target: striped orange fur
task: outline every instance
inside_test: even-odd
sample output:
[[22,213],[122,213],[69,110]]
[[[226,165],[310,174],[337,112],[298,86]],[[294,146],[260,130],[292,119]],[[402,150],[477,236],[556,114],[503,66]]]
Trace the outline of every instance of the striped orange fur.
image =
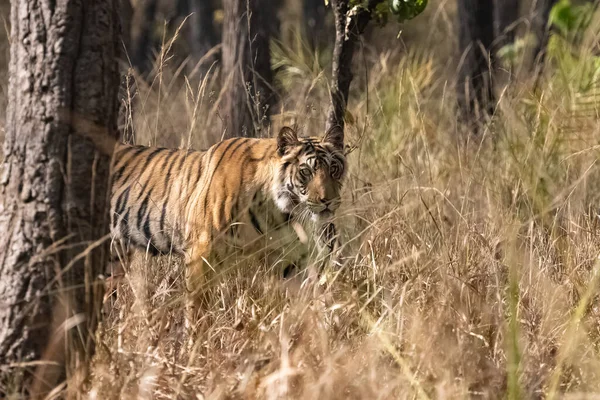
[[300,138],[292,128],[284,127],[275,139],[234,138],[222,141],[203,151],[170,149],[144,146],[118,145],[115,150],[112,163],[111,230],[113,239],[157,253],[176,253],[184,256],[187,267],[189,290],[195,290],[192,278],[201,278],[204,262],[222,243],[236,246],[294,222],[306,222],[309,217],[325,228],[320,243],[331,250],[336,228],[329,222],[340,203],[340,192],[347,164],[343,152],[343,131],[338,127],[331,129],[322,137]]

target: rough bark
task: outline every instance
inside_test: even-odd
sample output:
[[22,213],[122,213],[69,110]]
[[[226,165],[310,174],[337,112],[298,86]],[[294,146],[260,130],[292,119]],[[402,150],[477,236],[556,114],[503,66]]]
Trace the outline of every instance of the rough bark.
[[129,56],[133,67],[142,75],[147,75],[152,69],[152,49],[153,47],[152,34],[157,6],[157,0],[139,0],[136,5],[133,12],[131,27],[131,34]]
[[461,63],[458,76],[457,89],[457,99],[462,119],[476,128],[486,115],[491,115],[494,108],[493,78],[494,57],[491,51],[494,39],[494,19],[493,2],[477,0],[458,0],[459,42],[459,54],[461,54]]
[[326,126],[327,130],[336,125],[344,128],[344,119],[348,98],[350,85],[353,78],[352,69],[352,61],[356,45],[360,35],[364,30],[371,18],[371,12],[380,1],[376,0],[370,0],[367,5],[366,9],[361,10],[350,18],[347,18],[347,13],[349,9],[349,0],[331,0],[334,16],[336,33],[335,40],[332,63],[332,77],[330,91],[331,101]]
[[[109,156],[98,153],[91,141],[73,130],[70,118],[78,116],[115,132],[119,78],[116,57],[120,48],[118,14],[119,0],[41,2],[34,0],[12,2],[9,99],[0,186],[0,348],[0,387],[8,380],[26,398],[37,398],[65,376],[67,366],[85,366],[93,349],[93,334],[97,321],[98,300],[102,294],[96,278],[102,269],[106,250],[99,240],[107,233]],[[44,361],[36,370],[29,362]]]
[[222,65],[225,90],[222,113],[227,125],[225,137],[246,136],[263,136],[269,123],[269,118],[274,98],[272,87],[272,75],[269,48],[269,43],[272,20],[264,18],[269,6],[269,0],[224,0],[224,11]]

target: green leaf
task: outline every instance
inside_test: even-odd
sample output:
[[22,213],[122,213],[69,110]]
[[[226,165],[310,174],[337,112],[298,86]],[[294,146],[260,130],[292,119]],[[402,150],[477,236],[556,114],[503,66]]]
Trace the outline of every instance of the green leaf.
[[554,26],[564,35],[568,34],[572,30],[576,24],[577,18],[573,11],[571,4],[569,0],[562,0],[557,3],[554,6],[551,10],[548,21],[548,23]]
[[427,0],[388,0],[389,10],[395,15],[397,20],[401,22],[412,19],[424,11],[427,5]]
[[583,31],[589,26],[594,10],[594,5],[591,3],[586,3],[579,5],[573,5],[570,0],[561,0],[555,4],[551,10],[548,21],[548,24],[555,27],[562,36],[567,37],[572,37]]

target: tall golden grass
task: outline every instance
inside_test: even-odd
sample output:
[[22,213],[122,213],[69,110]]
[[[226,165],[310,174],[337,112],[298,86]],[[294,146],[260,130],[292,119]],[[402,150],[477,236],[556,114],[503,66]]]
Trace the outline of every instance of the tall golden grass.
[[[259,261],[241,268],[221,268],[207,284],[204,309],[190,350],[183,322],[183,269],[177,258],[135,258],[116,297],[106,301],[104,319],[97,333],[98,347],[92,367],[93,376],[87,396],[94,399],[163,398],[223,399],[227,398],[380,399],[397,398],[590,398],[600,395],[600,237],[598,208],[600,191],[598,100],[591,91],[598,76],[598,26],[591,26],[582,45],[574,48],[554,38],[551,43],[546,71],[537,92],[525,69],[518,69],[512,84],[498,89],[497,111],[478,136],[468,136],[457,121],[454,94],[455,59],[448,57],[455,45],[452,9],[445,2],[407,25],[405,32],[382,52],[365,42],[355,59],[356,71],[348,113],[349,175],[337,221],[344,242],[342,268],[327,270],[319,281],[302,275],[284,280],[273,266]],[[135,88],[130,94],[131,118],[123,118],[137,143],[201,148],[218,141],[228,118],[219,111],[218,68],[205,77],[184,76],[185,69],[171,63],[168,41],[157,58],[155,79],[148,84],[134,76]],[[281,101],[272,121],[273,132],[283,124],[297,123],[304,134],[322,133],[328,101],[328,55],[313,55],[298,40],[272,44]]]

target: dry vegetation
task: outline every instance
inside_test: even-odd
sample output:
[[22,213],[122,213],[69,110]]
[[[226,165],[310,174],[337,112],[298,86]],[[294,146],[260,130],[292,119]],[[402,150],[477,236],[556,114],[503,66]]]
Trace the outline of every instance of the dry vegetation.
[[[389,39],[396,49],[379,52],[366,44],[359,56],[350,109],[348,144],[356,147],[348,158],[351,169],[338,219],[345,245],[343,269],[328,271],[320,283],[301,276],[285,281],[275,267],[256,261],[252,266],[220,269],[207,286],[207,302],[191,352],[185,348],[187,337],[182,324],[182,268],[176,259],[135,260],[117,298],[105,306],[106,315],[98,333],[98,351],[93,364],[90,398],[301,398],[312,399],[561,397],[578,398],[600,393],[600,236],[598,212],[600,167],[597,163],[599,130],[596,99],[585,87],[600,74],[594,53],[598,48],[598,25],[589,30],[582,46],[574,50],[552,42],[549,65],[538,93],[525,72],[517,85],[502,89],[496,115],[481,136],[461,141],[454,108],[453,78],[455,67],[447,56],[454,45],[451,9],[431,7],[419,20],[407,26],[406,41]],[[160,73],[149,87],[139,82],[132,97],[134,135],[137,143],[202,147],[217,140],[224,126],[218,110],[219,88],[213,75],[199,82],[196,76],[186,82],[167,52],[159,57]],[[273,48],[282,107],[274,117],[273,130],[285,122],[297,122],[304,133],[321,132],[326,117],[328,64],[294,43],[281,43]],[[4,65],[0,71],[0,106],[7,83]]]

